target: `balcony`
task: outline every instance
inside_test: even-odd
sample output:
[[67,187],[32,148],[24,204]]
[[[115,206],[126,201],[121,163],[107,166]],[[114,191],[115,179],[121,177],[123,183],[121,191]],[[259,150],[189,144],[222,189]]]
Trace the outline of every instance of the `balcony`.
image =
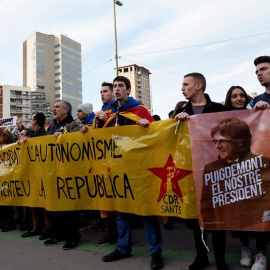
[[30,104],[20,104],[16,103],[15,105],[18,107],[30,107]]
[[23,110],[18,109],[10,109],[10,113],[20,113],[21,115],[22,111]]
[[19,99],[31,99],[31,96],[29,95],[10,95],[10,98]]

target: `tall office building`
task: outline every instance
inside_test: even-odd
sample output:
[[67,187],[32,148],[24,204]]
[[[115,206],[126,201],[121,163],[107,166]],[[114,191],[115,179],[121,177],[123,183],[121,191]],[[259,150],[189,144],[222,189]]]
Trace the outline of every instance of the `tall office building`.
[[134,64],[135,65],[131,65],[119,67],[119,75],[127,77],[130,80],[131,84],[131,93],[130,95],[140,102],[144,104],[148,109],[150,111],[152,111],[151,97],[150,86],[150,80],[149,75],[151,74],[149,70],[143,67],[138,66]]
[[51,108],[53,108],[54,102],[59,99],[65,100],[71,103],[73,108],[73,114],[76,114],[77,106],[82,103],[82,85],[81,52],[81,44],[63,35],[51,35],[35,32],[23,43],[23,85],[31,88],[32,91],[44,92],[46,95],[46,99],[50,104]]

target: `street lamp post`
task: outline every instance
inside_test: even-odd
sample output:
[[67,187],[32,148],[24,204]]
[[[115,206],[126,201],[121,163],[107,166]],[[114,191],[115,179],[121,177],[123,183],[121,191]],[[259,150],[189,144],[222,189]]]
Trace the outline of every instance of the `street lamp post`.
[[122,6],[123,4],[118,0],[113,0],[114,14],[114,27],[115,43],[115,64],[116,72],[116,76],[118,76],[118,54],[117,39],[117,35],[116,18],[116,10],[115,5]]

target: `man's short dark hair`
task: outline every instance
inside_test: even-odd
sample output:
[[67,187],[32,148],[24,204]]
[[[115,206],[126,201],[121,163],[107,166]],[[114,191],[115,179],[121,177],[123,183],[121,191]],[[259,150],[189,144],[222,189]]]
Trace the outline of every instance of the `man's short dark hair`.
[[152,116],[154,120],[155,121],[160,121],[161,119],[159,115],[154,115]]
[[120,81],[125,83],[127,89],[131,89],[131,84],[129,79],[123,76],[118,76],[113,80],[113,84],[115,81]]
[[217,126],[215,126],[211,131],[211,137],[213,138],[216,133],[220,134],[221,136],[230,138],[233,142],[243,142],[243,144],[240,148],[239,151],[250,151],[250,149],[252,137],[249,127],[245,121],[235,118],[230,118],[222,120]]
[[265,63],[265,62],[270,63],[270,56],[259,56],[261,57],[257,57],[254,61],[254,65],[257,66],[258,64]]
[[194,79],[196,83],[200,83],[202,84],[202,88],[203,92],[205,91],[206,87],[206,80],[204,76],[204,75],[201,74],[201,73],[193,72],[195,73],[190,73],[185,75],[184,78],[189,77],[193,77],[193,79]]
[[31,131],[31,129],[29,128],[23,128],[21,132],[24,130],[25,130],[25,136],[29,136]]
[[101,86],[103,87],[104,86],[108,86],[112,92],[113,90],[113,85],[114,84],[110,83],[104,81]]
[[61,102],[64,108],[64,109],[68,109],[68,115],[71,115],[72,111],[72,106],[69,102],[62,100],[56,100],[58,101],[54,101],[56,102],[54,103]]
[[37,123],[39,127],[44,127],[46,119],[45,115],[42,113],[35,113],[37,114],[33,115],[33,119],[36,120]]
[[169,119],[170,119],[174,112],[174,110],[171,110],[168,114]]

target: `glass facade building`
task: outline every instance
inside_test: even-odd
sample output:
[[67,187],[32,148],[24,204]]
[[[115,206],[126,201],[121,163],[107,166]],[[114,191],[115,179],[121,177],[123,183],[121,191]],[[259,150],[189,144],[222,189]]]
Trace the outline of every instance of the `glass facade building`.
[[35,32],[23,43],[23,85],[31,88],[32,91],[42,92],[46,94],[46,101],[50,102],[50,107],[53,108],[54,102],[57,100],[62,99],[70,102],[73,108],[73,115],[77,114],[76,113],[77,106],[82,103],[82,73],[81,50],[81,44],[71,39],[64,35],[51,35]]

